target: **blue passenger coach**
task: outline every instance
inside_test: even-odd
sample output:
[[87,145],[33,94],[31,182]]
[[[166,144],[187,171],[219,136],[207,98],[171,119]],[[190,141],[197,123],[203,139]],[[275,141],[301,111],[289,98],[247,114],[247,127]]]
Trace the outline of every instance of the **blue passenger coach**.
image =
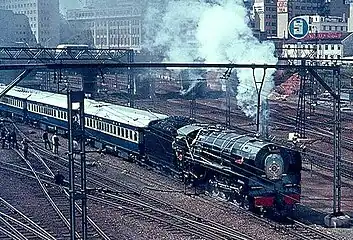
[[[144,156],[145,147],[144,144],[144,134],[150,123],[153,121],[167,118],[166,115],[159,114],[141,110],[89,99],[85,99],[85,117],[86,137],[93,140],[96,145],[101,145],[109,150],[114,152],[123,157],[133,157]],[[20,116],[30,121],[36,121],[45,125],[55,127],[61,129],[67,129],[67,97],[66,95],[47,92],[25,88],[15,87],[6,94],[0,101],[0,110]],[[78,104],[73,104],[74,111],[78,109]],[[7,87],[4,85],[0,85],[0,91]]]

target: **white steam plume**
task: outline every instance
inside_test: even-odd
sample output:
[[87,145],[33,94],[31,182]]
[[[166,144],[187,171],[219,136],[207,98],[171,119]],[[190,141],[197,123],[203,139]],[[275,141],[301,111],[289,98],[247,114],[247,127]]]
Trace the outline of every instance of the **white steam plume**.
[[[229,62],[247,64],[276,64],[277,60],[274,56],[275,45],[270,42],[264,42],[260,43],[253,35],[251,30],[248,25],[247,11],[244,6],[243,0],[218,0],[214,1],[200,0],[166,0],[164,1],[154,1],[156,6],[151,6],[147,12],[145,33],[148,39],[146,47],[150,49],[158,49],[166,54],[166,61],[179,62],[191,62],[197,59],[205,59],[206,62]],[[251,69],[237,69],[236,73],[239,80],[236,97],[238,106],[242,109],[247,116],[255,117],[256,113],[257,97],[253,77],[253,73]],[[262,92],[262,99],[265,100],[272,89],[274,85],[272,77],[274,70],[267,69],[266,74],[265,81]],[[261,81],[263,74],[263,70],[259,69],[255,71],[256,80]]]

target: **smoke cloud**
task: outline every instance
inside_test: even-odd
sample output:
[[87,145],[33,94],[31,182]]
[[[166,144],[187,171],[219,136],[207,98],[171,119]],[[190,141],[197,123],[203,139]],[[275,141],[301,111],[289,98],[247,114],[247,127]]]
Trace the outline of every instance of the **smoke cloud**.
[[[149,4],[146,14],[144,33],[145,33],[145,48],[165,55],[165,61],[178,62],[191,62],[202,59],[205,62],[227,62],[247,64],[276,64],[277,60],[274,56],[275,45],[270,42],[260,42],[253,36],[252,31],[248,25],[249,22],[246,9],[242,0],[216,0],[212,1],[202,0],[151,0]],[[253,72],[251,69],[237,69],[236,72],[239,82],[236,99],[238,105],[248,117],[252,117],[256,116],[257,95],[254,83]],[[272,75],[274,70],[267,69],[262,94],[262,99],[265,100],[274,86]],[[258,68],[255,72],[256,81],[261,81],[264,71]]]

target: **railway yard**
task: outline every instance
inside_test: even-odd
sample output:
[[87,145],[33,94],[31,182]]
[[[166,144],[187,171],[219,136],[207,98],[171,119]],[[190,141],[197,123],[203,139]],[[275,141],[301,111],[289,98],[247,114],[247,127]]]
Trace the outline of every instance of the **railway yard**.
[[[296,205],[293,218],[284,222],[272,218],[255,214],[245,210],[235,203],[225,201],[220,194],[204,193],[201,189],[186,185],[175,175],[167,174],[161,169],[130,162],[109,154],[95,152],[87,153],[87,169],[88,239],[267,239],[351,239],[352,228],[338,229],[326,228],[322,220],[332,209],[332,162],[330,158],[332,139],[328,129],[317,123],[325,122],[329,117],[326,110],[318,108],[308,128],[308,135],[321,140],[312,143],[310,151],[304,151],[303,169],[301,175],[301,203]],[[62,138],[59,154],[55,155],[49,150],[45,149],[41,137],[44,131],[38,127],[11,120],[5,121],[4,128],[15,129],[18,134],[18,142],[25,138],[29,141],[29,157],[25,159],[21,150],[14,148],[0,149],[2,160],[0,164],[1,198],[0,239],[69,239],[68,168],[66,139]],[[270,133],[278,142],[285,143],[289,133],[294,127],[296,110],[296,101],[281,102],[273,101],[271,107]],[[343,146],[343,169],[344,183],[342,187],[342,210],[349,215],[353,215],[353,182],[349,178],[352,174],[352,148],[350,142],[351,115],[347,113],[343,117],[343,136],[346,140]],[[164,101],[136,101],[137,108],[170,115],[189,115],[190,101],[177,99]],[[194,117],[200,121],[218,123],[224,121],[224,101],[221,99],[197,100]],[[231,127],[246,133],[255,131],[255,125],[236,106],[232,106],[231,119]],[[53,179],[58,170],[66,178],[61,185],[55,184]],[[79,239],[82,233],[77,230],[76,234]]]

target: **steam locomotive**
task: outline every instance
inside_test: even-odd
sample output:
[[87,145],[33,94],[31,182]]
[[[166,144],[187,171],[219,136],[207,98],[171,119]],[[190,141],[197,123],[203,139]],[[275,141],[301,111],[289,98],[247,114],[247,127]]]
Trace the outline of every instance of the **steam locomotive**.
[[[146,136],[146,156],[152,159],[156,159],[166,168],[173,171],[178,171],[182,173],[184,181],[191,181],[195,184],[205,186],[208,193],[237,203],[250,211],[261,210],[279,213],[286,215],[292,211],[294,205],[300,201],[301,189],[300,185],[301,177],[301,154],[297,151],[283,147],[254,136],[239,134],[235,131],[215,126],[193,123],[187,118],[169,118],[150,124],[149,132]],[[174,153],[173,159],[169,157]]]
[[[249,135],[241,135],[234,131],[224,128],[197,123],[190,118],[170,116],[87,99],[85,99],[85,118],[86,136],[97,146],[122,157],[161,167],[168,171],[181,176],[186,182],[205,187],[209,193],[236,202],[250,210],[256,210],[260,209],[285,213],[293,208],[294,204],[300,201],[301,157],[298,152]],[[0,109],[2,113],[10,113],[31,122],[39,122],[44,127],[54,127],[63,131],[67,130],[67,101],[65,95],[24,88],[13,88],[0,101]],[[77,111],[78,105],[72,111]],[[0,86],[0,90],[6,87]]]

